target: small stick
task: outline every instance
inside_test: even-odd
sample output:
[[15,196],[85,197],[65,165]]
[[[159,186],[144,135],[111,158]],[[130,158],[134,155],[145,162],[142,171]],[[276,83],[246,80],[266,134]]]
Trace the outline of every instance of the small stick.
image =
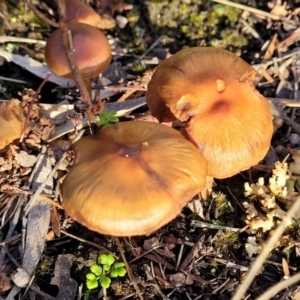
[[[244,279],[243,283],[239,287],[237,291],[231,300],[239,300],[243,298],[248,288],[252,282],[261,267],[278,240],[288,226],[289,225],[287,220],[290,218],[294,218],[295,215],[300,208],[300,198],[299,196],[291,208],[287,213],[286,219],[282,219],[282,223],[277,227],[272,236],[268,239],[267,243],[253,264],[249,272]],[[299,278],[296,280],[300,280],[300,274],[298,274]],[[267,299],[266,297],[262,299]],[[287,284],[290,285],[291,283]]]
[[75,79],[77,82],[82,98],[84,102],[87,106],[87,110],[86,110],[88,118],[90,124],[94,123],[95,118],[93,113],[92,100],[87,88],[82,77],[80,73],[72,52],[73,52],[72,38],[71,33],[65,21],[65,10],[66,12],[65,0],[55,0],[58,6],[60,17],[59,25],[62,32],[62,41],[69,64]]
[[140,300],[144,300],[141,292],[131,271],[131,269],[124,254],[125,251],[124,250],[123,246],[122,246],[118,237],[113,238],[115,239],[117,246],[121,255],[123,261],[126,267],[128,274],[129,277],[133,285]]
[[212,0],[215,2],[230,6],[240,9],[248,11],[252,13],[260,15],[266,17],[270,18],[273,20],[281,20],[281,21],[293,24],[296,23],[290,20],[284,19],[280,16],[269,13],[255,8],[240,4],[231,1],[225,0]]
[[141,60],[150,52],[159,44],[162,38],[162,36],[159,37],[159,38],[155,40],[153,44],[141,55],[138,58]]
[[78,237],[75,235],[69,233],[64,230],[61,229],[60,232],[65,235],[77,240],[84,243],[92,246],[106,253],[108,253],[117,258],[118,260],[118,256],[115,255],[115,254],[104,247],[97,244],[89,241],[82,238]]
[[272,85],[274,85],[275,81],[274,79],[267,71],[264,67],[261,67],[256,71],[265,78],[268,82],[269,83]]
[[39,198],[49,203],[58,208],[63,210],[64,209],[63,206],[62,206],[53,200],[44,195],[39,195]]
[[278,295],[279,292],[288,287],[291,285],[292,285],[300,280],[300,273],[298,273],[288,279],[280,282],[273,286],[264,293],[259,297],[255,300],[265,300],[270,299],[277,295]]
[[229,227],[218,225],[211,224],[203,222],[197,220],[193,220],[192,222],[191,220],[191,226],[193,226],[203,228],[207,228],[219,230],[225,230],[234,232],[238,232],[243,229],[231,227]]
[[263,60],[267,60],[271,59],[274,53],[275,48],[276,50],[276,44],[278,39],[278,35],[279,34],[275,33],[271,41],[270,42],[267,50],[263,57]]
[[59,25],[58,23],[51,20],[38,10],[30,1],[26,0],[22,0],[26,6],[27,5],[34,13],[34,14],[44,21],[47,24],[58,29]]

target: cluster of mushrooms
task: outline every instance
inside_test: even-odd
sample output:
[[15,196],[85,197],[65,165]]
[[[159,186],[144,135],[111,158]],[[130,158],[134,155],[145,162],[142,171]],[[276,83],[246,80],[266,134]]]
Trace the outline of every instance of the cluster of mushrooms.
[[[73,145],[75,156],[73,167],[64,179],[61,189],[64,209],[72,218],[92,230],[105,234],[117,236],[131,236],[148,234],[155,231],[175,218],[189,201],[205,187],[206,177],[223,178],[229,177],[251,167],[263,159],[269,148],[273,130],[271,112],[268,101],[255,89],[253,82],[255,72],[253,68],[234,54],[225,50],[206,47],[196,47],[180,51],[160,64],[151,79],[146,96],[148,106],[152,115],[162,122],[180,120],[182,124],[181,131],[156,123],[141,121],[120,122],[107,128],[103,128],[95,135],[82,138]],[[90,32],[99,30],[89,25],[70,22],[69,27],[72,33],[75,58],[78,65],[83,58],[85,62],[81,68],[83,74],[90,74],[86,79],[98,75],[91,72],[89,64],[103,52],[106,56],[100,59],[100,73],[109,64],[110,54],[105,36],[99,32],[100,39],[92,47],[89,41],[88,47],[92,54],[85,57],[79,54]],[[71,72],[54,69],[56,55],[64,53],[63,48],[52,54],[52,42],[58,47],[62,47],[59,29],[49,38],[46,49],[46,60],[53,71],[59,75],[71,78]],[[51,54],[53,58],[47,60]]]

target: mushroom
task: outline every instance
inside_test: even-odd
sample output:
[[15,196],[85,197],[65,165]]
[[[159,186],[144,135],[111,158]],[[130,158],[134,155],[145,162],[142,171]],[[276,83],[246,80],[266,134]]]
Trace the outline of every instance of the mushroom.
[[[71,31],[73,48],[73,56],[88,90],[91,96],[91,88],[90,79],[97,76],[107,68],[111,60],[111,49],[107,39],[103,33],[96,28],[90,25],[81,23],[76,23],[72,22],[67,25],[68,29]],[[45,59],[51,71],[59,76],[72,79],[75,79],[72,73],[62,41],[62,36],[61,29],[58,29],[50,35],[45,48]]]
[[114,27],[115,23],[115,22],[112,17],[108,19],[108,15],[101,19],[100,15],[95,12],[91,7],[84,3],[78,0],[65,0],[66,11],[65,16],[65,21],[68,22],[73,22],[89,24],[90,25],[96,27],[100,29],[108,29]]
[[255,70],[240,58],[234,54],[226,50],[208,47],[196,47],[180,51],[163,62],[156,70],[149,84],[147,94],[147,103],[152,114],[161,122],[169,122],[177,119],[184,123],[183,134],[198,147],[208,162],[208,175],[217,178],[224,178],[229,177],[256,164],[263,159],[269,148],[273,130],[270,106],[268,102],[255,88],[253,82],[255,75]]
[[158,229],[176,217],[184,206],[204,187],[206,176],[206,161],[198,150],[177,131],[161,124],[142,121],[131,121],[116,124],[102,129],[96,135],[85,137],[74,144],[75,160],[73,167],[64,179],[61,189],[63,205],[67,213],[75,220],[92,230],[105,234],[117,236],[128,236],[148,234]]

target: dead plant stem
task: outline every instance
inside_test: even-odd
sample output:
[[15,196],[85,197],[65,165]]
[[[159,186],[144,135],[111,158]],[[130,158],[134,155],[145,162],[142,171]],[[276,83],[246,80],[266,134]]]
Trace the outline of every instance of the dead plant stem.
[[296,200],[291,208],[287,213],[286,218],[282,220],[282,223],[277,227],[272,236],[268,239],[267,243],[253,264],[247,275],[244,279],[243,283],[239,287],[237,291],[231,300],[239,300],[243,298],[248,288],[259,271],[269,254],[272,250],[276,244],[278,240],[288,226],[289,225],[288,220],[289,218],[293,219],[293,218],[296,213],[300,208],[300,195],[297,200]]
[[91,95],[90,95],[82,77],[80,73],[72,52],[73,52],[73,48],[71,31],[69,30],[66,22],[65,21],[65,12],[66,8],[65,4],[65,0],[55,0],[58,6],[59,12],[60,17],[59,24],[62,34],[62,41],[68,61],[74,77],[78,85],[83,101],[87,106],[86,112],[88,117],[88,120],[90,124],[94,123],[94,117],[92,103]]
[[124,249],[118,237],[115,237],[115,240],[125,266],[128,273],[128,275],[133,285],[140,300],[143,300],[143,297],[141,292],[131,271],[131,269],[124,254]]
[[34,14],[42,20],[47,24],[58,29],[59,25],[58,23],[51,20],[42,13],[28,0],[22,0],[24,4],[28,6],[34,13]]

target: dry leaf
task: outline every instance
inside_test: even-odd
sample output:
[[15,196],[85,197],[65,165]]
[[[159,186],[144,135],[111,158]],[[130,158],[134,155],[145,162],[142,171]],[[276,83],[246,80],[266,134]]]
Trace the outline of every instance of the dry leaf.
[[24,128],[25,120],[22,109],[20,105],[20,101],[16,99],[11,99],[10,101],[4,102],[0,104],[0,126],[1,130],[0,135],[0,150],[6,146],[16,139],[20,137]]
[[0,293],[6,292],[7,291],[11,289],[11,283],[9,278],[5,273],[1,272],[0,275]]
[[178,288],[179,287],[183,286],[185,284],[186,280],[186,276],[182,273],[178,272],[180,273],[177,273],[170,275],[170,282],[173,286]]
[[284,275],[284,279],[288,279],[290,276],[289,267],[287,262],[284,257],[283,259],[282,257],[282,266]]
[[156,248],[159,244],[159,240],[155,237],[148,239],[144,241],[143,248],[144,250],[148,250]]
[[247,240],[247,243],[245,245],[246,251],[251,258],[253,254],[255,254],[259,253],[262,249],[262,247],[258,244],[256,242],[256,238],[254,237],[249,236]]
[[53,285],[57,285],[59,289],[59,293],[56,297],[57,300],[74,300],[76,295],[77,287],[77,283],[74,279],[70,277],[70,269],[72,265],[74,260],[74,256],[70,254],[65,254],[67,255],[58,255],[55,265],[54,273],[54,277],[52,278],[50,283]]

